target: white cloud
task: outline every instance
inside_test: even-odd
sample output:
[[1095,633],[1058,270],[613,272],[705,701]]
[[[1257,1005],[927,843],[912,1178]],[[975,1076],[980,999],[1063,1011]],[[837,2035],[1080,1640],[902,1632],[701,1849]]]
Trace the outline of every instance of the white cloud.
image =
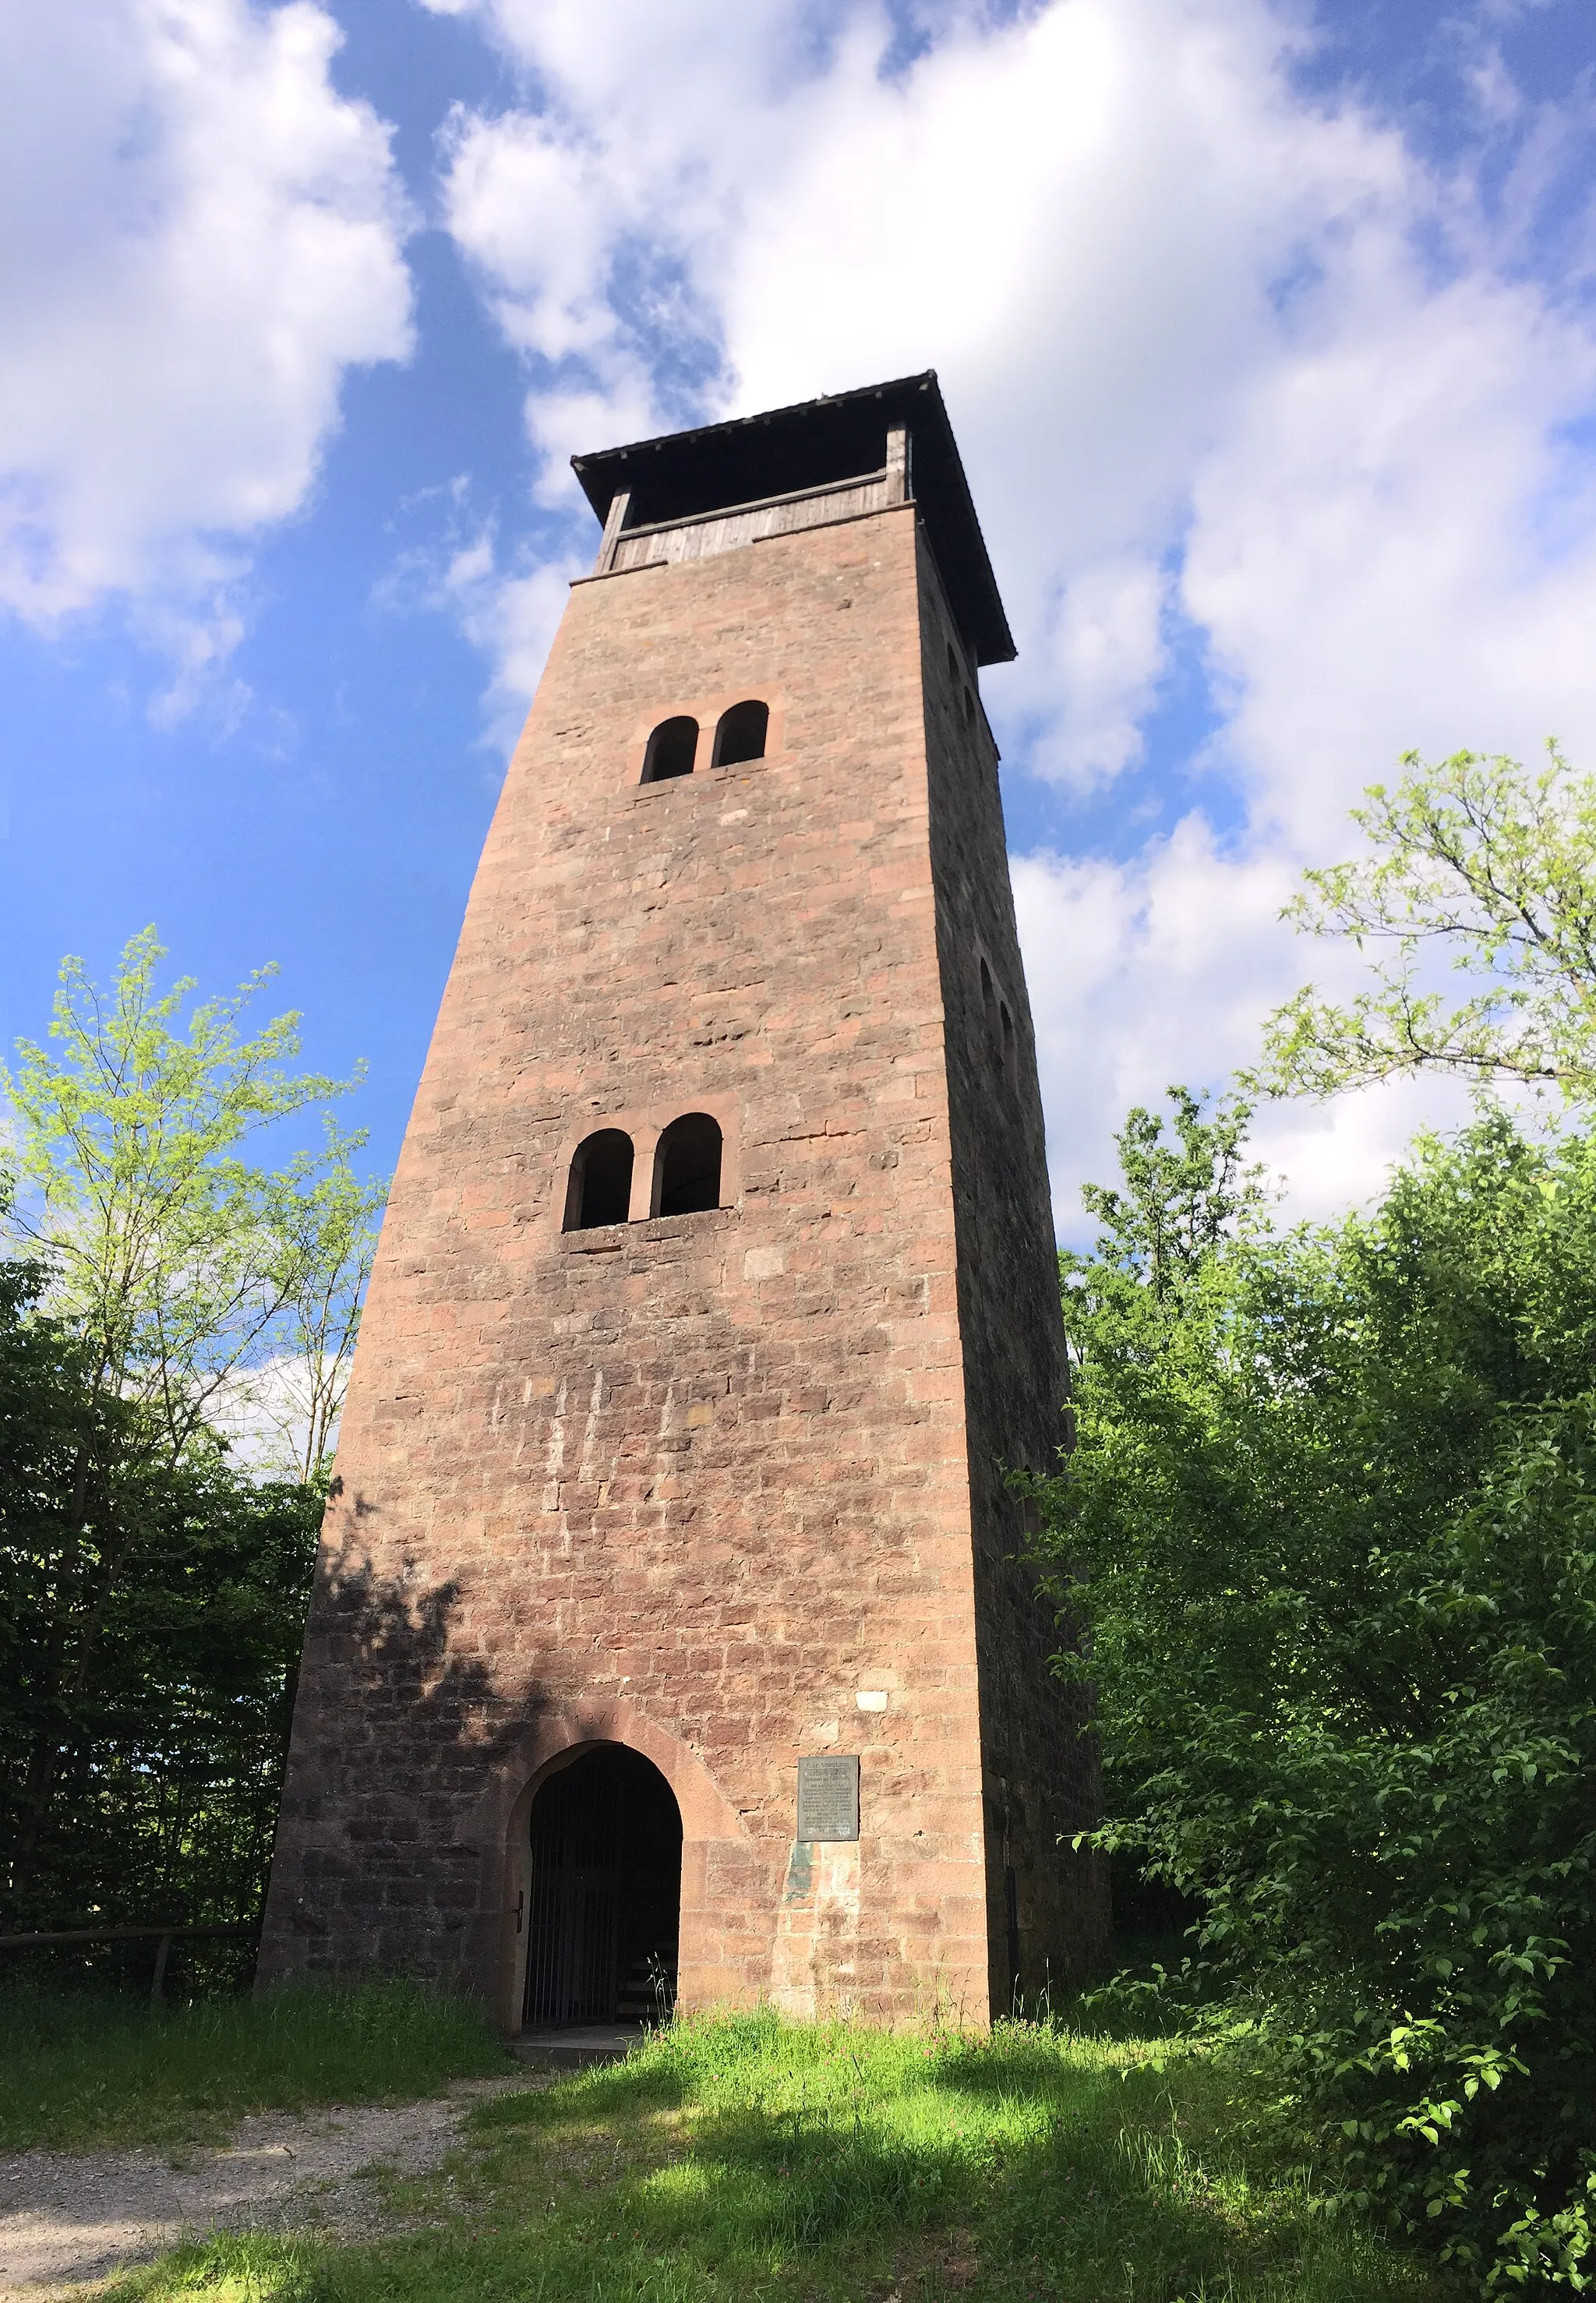
[[[1261,1014],[1309,975],[1330,991],[1347,989],[1356,963],[1322,946],[1306,947],[1278,916],[1296,883],[1295,867],[1280,849],[1237,859],[1220,853],[1204,820],[1194,814],[1127,865],[1036,855],[1015,862],[1016,908],[1027,968],[1047,1121],[1054,1205],[1060,1237],[1083,1243],[1093,1232],[1078,1199],[1081,1183],[1114,1181],[1113,1136],[1133,1103],[1161,1109],[1165,1088],[1177,1083],[1203,1092],[1222,1090],[1232,1070],[1257,1058]],[[1466,1093],[1447,1083],[1396,1084],[1323,1107],[1265,1106],[1254,1124],[1255,1150],[1275,1174],[1288,1178],[1287,1217],[1318,1218],[1368,1198],[1416,1126],[1453,1124],[1467,1114]]]
[[623,0],[571,8],[500,0],[479,10],[548,91],[543,110],[456,119],[447,189],[452,229],[484,272],[508,334],[549,358],[585,354],[591,384],[605,389],[670,350],[629,307],[615,266],[640,243],[685,279],[688,311],[725,342],[725,365],[709,396],[750,408],[934,363],[942,369],[1018,609],[1038,623],[1059,580],[1136,543],[1161,547],[1186,497],[1191,467],[1243,372],[1278,333],[1271,283],[1320,234],[1401,189],[1407,165],[1397,139],[1355,119],[1317,118],[1288,101],[1279,73],[1291,36],[1259,0],[1058,0],[998,32],[957,13],[941,43],[903,76],[882,78],[890,28],[867,6],[849,12],[835,46],[801,57],[798,6],[739,9],[730,43],[723,8],[663,13]]
[[[948,0],[927,52],[890,71],[891,26],[868,1],[835,0],[826,37],[796,0],[666,11],[633,0],[447,0],[479,21],[527,72],[528,100],[502,117],[460,114],[448,148],[447,212],[507,335],[530,361],[529,429],[546,498],[570,492],[563,457],[645,431],[934,365],[940,369],[1023,654],[987,687],[1009,757],[1066,786],[1100,785],[1138,761],[1179,616],[1209,668],[1219,723],[1199,763],[1239,796],[1244,822],[1223,854],[1197,818],[1125,864],[1034,858],[1017,872],[1034,981],[1047,987],[1043,1067],[1063,1216],[1127,1104],[1176,1077],[1213,1081],[1254,1049],[1258,1017],[1301,980],[1308,955],[1274,917],[1304,859],[1345,851],[1347,806],[1407,747],[1528,749],[1554,730],[1596,767],[1589,634],[1596,626],[1596,468],[1582,430],[1596,398],[1596,336],[1578,299],[1534,271],[1536,202],[1578,143],[1575,98],[1538,122],[1495,67],[1487,105],[1459,98],[1465,128],[1522,137],[1520,164],[1494,207],[1474,182],[1466,148],[1443,171],[1368,107],[1304,96],[1292,73],[1311,20],[1279,0],[1043,0],[999,26],[974,0]],[[1327,1114],[1273,1115],[1268,1142],[1297,1171],[1305,1205],[1365,1194],[1429,1092],[1394,1091]],[[1054,991],[1064,959],[1080,999]]]
[[1161,629],[1167,583],[1159,567],[1148,561],[1104,559],[1072,578],[1058,601],[1043,647],[1052,706],[1028,762],[1034,772],[1082,784],[1113,776],[1140,757],[1144,749],[1138,706],[1144,704],[1168,660]]
[[514,744],[569,595],[570,578],[588,571],[592,558],[532,558],[524,552],[505,555],[495,519],[475,510],[469,475],[460,473],[444,486],[425,489],[401,505],[409,529],[419,538],[401,547],[374,592],[374,606],[390,613],[441,612],[450,616],[469,642],[482,652],[491,666],[486,738],[507,754]]
[[1155,1104],[1171,1082],[1203,1091],[1220,1086],[1229,1069],[1255,1050],[1256,987],[1278,970],[1279,913],[1291,885],[1279,860],[1238,865],[1222,860],[1202,818],[1190,816],[1132,865],[1036,856],[1017,859],[1014,867],[1016,906],[1031,996],[1046,1114],[1055,1210],[1062,1236],[1080,1231],[1079,1185],[1114,1177],[1111,1136],[1133,1103]]
[[1316,853],[1341,842],[1348,796],[1389,769],[1402,748],[1526,751],[1554,732],[1596,767],[1596,691],[1590,674],[1596,620],[1596,468],[1560,436],[1596,392],[1596,342],[1533,285],[1474,275],[1426,294],[1406,250],[1376,244],[1348,263],[1308,330],[1253,381],[1229,434],[1193,476],[1194,520],[1181,582],[1184,608],[1206,632],[1232,699],[1224,747],[1254,784],[1260,806]]
[[118,594],[131,598],[156,641],[174,637],[182,665],[166,704],[175,710],[236,635],[236,611],[216,592],[240,567],[241,546],[307,501],[348,366],[407,355],[410,288],[401,249],[407,224],[383,125],[367,105],[339,97],[328,75],[338,29],[311,0],[268,9],[241,0],[105,0],[94,8],[13,6],[0,15],[0,84],[4,87],[0,196],[9,223],[0,265],[0,603],[45,627]]
[[456,237],[469,249],[488,281],[493,308],[509,339],[522,350],[554,361],[572,353],[595,354],[611,349],[619,332],[607,298],[608,244],[625,220],[627,205],[595,152],[562,147],[532,115],[514,115],[491,125],[460,107],[449,122],[451,217]]

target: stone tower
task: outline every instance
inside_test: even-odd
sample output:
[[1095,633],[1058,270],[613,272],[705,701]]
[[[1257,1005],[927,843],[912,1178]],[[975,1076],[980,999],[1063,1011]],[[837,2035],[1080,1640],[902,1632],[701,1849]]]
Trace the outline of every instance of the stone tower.
[[1003,1469],[1053,1463],[1066,1381],[1034,1042],[1009,893],[995,748],[977,697],[976,669],[1014,651],[934,374],[576,460],[604,533],[595,570],[573,588],[486,842],[400,1163],[345,1413],[298,1698],[260,1973],[410,1971],[477,1989],[511,2028],[725,2003],[979,2021],[1091,1962],[1105,1925],[1101,1875],[1068,1841],[1092,1816],[1092,1763],[1048,1659],[1060,1636],[1018,1562],[1024,1525]]

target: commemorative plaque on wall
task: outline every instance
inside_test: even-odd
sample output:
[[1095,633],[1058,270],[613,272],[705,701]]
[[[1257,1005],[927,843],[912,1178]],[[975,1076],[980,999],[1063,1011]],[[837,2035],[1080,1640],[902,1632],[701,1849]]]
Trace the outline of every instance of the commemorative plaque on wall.
[[800,1758],[798,1763],[797,1841],[856,1841],[859,1835],[859,1760],[857,1756],[830,1755]]

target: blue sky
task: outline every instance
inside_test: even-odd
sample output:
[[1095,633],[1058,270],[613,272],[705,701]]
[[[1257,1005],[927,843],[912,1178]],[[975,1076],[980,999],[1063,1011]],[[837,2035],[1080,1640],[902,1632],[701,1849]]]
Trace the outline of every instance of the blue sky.
[[[1532,749],[1551,731],[1596,766],[1592,638],[1596,610],[1596,15],[1586,0],[1440,6],[1347,0],[1042,0],[1031,6],[660,0],[102,0],[93,23],[17,4],[0,15],[11,251],[0,263],[0,1034],[40,1031],[63,951],[101,970],[147,921],[208,991],[273,959],[317,1067],[369,1067],[357,1105],[381,1165],[394,1156],[502,768],[564,593],[595,539],[564,461],[576,450],[933,364],[941,371],[1023,654],[984,683],[1000,739],[1062,1223],[1127,1103],[1175,1077],[1220,1083],[1307,959],[1274,916],[1303,862],[1344,851],[1346,806],[1406,747]],[[1366,1192],[1426,1101],[1403,1090],[1327,1113],[1273,1114],[1263,1137],[1310,1209]]]

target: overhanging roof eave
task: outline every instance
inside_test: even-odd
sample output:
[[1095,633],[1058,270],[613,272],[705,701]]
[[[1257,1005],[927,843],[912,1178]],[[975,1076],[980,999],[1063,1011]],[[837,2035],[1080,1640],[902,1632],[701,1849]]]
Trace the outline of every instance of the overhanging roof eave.
[[1010,661],[1016,651],[935,372],[931,369],[911,376],[571,458],[572,467],[601,523],[614,495],[625,488],[634,494],[634,518],[651,525],[860,474],[879,466],[889,426],[907,424],[914,443],[914,496],[932,543],[955,620],[981,664]]

